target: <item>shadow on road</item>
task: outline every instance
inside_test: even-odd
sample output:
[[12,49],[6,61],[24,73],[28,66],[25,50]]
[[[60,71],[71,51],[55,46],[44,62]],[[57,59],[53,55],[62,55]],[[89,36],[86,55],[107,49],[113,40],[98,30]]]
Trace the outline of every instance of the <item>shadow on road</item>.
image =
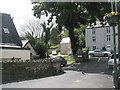
[[90,61],[86,62],[79,63],[75,63],[71,64],[66,67],[62,68],[65,70],[72,70],[81,72],[90,73],[96,73],[103,74],[112,75],[112,69],[108,69],[108,64],[107,66],[108,59],[106,58],[101,57],[97,58],[91,58]]

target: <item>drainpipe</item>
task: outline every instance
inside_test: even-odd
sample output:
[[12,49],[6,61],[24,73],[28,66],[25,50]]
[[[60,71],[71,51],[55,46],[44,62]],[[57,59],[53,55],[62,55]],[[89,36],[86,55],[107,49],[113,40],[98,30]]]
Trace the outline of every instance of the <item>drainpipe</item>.
[[[119,63],[120,61],[120,19],[119,17],[118,28],[118,53]],[[117,3],[117,10],[120,14],[120,1],[118,2]],[[120,64],[118,64],[118,69],[119,67],[118,71],[118,77],[120,74]],[[120,89],[120,79],[119,77],[118,78],[119,79],[118,82],[119,85],[118,85]]]

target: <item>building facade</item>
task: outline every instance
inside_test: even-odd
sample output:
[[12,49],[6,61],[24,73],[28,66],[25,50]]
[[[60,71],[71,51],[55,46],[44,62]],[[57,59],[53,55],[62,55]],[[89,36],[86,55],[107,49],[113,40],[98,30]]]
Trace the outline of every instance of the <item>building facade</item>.
[[17,32],[16,28],[12,19],[10,15],[9,14],[1,13],[0,14],[0,60],[10,60],[14,58],[16,61],[16,59],[19,60],[30,60],[30,49],[28,49],[22,48],[22,43]]
[[[86,47],[90,48],[88,49],[90,50],[99,49],[103,49],[104,47],[107,51],[111,51],[110,52],[114,50],[113,41],[113,27],[107,25],[103,27],[102,26],[88,27],[86,29]],[[117,36],[118,30],[116,25],[115,29],[116,35],[116,50],[118,53],[118,34]]]
[[71,49],[71,42],[69,37],[65,37],[67,38],[63,38],[60,43],[60,50],[62,54],[68,54],[69,51],[70,53]]
[[25,49],[30,49],[30,55],[31,59],[39,58],[39,56],[33,47],[30,41],[28,40],[21,40],[22,42],[22,48]]

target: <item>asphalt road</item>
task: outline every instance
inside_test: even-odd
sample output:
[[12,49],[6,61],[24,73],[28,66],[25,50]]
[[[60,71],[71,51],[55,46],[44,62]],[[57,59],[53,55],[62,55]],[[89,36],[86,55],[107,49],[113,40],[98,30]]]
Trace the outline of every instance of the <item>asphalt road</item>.
[[[62,68],[65,70],[65,73],[57,76],[53,76],[39,79],[30,80],[18,82],[10,83],[2,85],[2,88],[113,88],[112,73],[112,69],[108,69],[107,67],[107,63],[108,59],[106,58],[90,58],[92,59],[88,62],[81,63],[77,63],[71,64],[66,67]],[[81,73],[84,72],[84,74]]]

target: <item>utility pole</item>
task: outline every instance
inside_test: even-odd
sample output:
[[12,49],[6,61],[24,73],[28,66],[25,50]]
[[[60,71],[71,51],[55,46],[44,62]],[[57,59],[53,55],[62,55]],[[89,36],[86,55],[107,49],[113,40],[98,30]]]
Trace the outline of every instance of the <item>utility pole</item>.
[[[119,62],[120,60],[120,21],[119,19],[118,26],[118,48],[119,58]],[[118,2],[117,3],[117,10],[120,14],[120,1]]]
[[[113,75],[113,79],[115,88],[116,88],[120,87],[118,85],[118,67],[116,59],[116,34],[115,29],[116,23],[112,22],[113,32],[113,39],[114,53],[114,62]],[[117,5],[115,0],[111,0],[111,11],[113,12],[117,12]]]
[[[120,18],[118,23],[118,58],[119,58],[119,62],[120,62]],[[120,1],[119,2],[117,2],[117,10],[120,13]],[[118,75],[120,75],[120,64],[118,64],[119,70],[118,70]],[[118,86],[120,86],[120,83],[119,80],[118,80]],[[118,79],[119,79],[119,76]],[[120,87],[119,87],[120,88]]]

